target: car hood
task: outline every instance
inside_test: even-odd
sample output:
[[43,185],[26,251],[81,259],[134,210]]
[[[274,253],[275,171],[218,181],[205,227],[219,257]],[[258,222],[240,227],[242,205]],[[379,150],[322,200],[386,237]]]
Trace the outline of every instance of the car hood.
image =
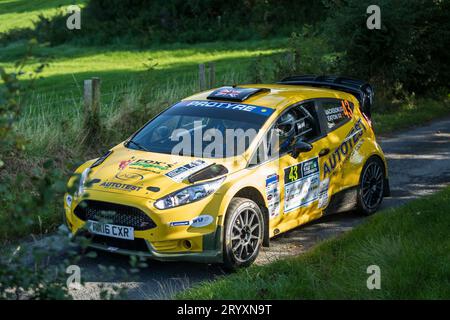
[[193,173],[214,164],[221,164],[227,169],[229,173],[239,170],[246,163],[240,159],[219,159],[187,157],[168,154],[155,153],[129,149],[122,145],[113,149],[111,154],[99,165],[91,168],[89,173],[88,180],[85,189],[103,191],[121,194],[125,194],[148,198],[153,200],[190,185],[186,178]]

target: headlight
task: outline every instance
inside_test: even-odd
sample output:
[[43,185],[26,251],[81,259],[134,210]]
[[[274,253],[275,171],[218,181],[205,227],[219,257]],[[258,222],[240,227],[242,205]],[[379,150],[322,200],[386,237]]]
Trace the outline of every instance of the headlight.
[[190,203],[197,201],[206,197],[217,191],[225,179],[225,177],[212,181],[191,186],[172,193],[156,201],[154,205],[156,208],[161,210],[171,208]]
[[90,168],[86,168],[82,173],[80,177],[79,184],[77,192],[77,196],[81,196],[83,194],[84,190],[84,184],[85,184],[89,174],[90,170]]

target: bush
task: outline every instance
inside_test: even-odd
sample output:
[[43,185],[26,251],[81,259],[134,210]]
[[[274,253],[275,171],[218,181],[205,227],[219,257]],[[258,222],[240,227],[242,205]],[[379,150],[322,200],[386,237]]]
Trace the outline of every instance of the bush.
[[295,75],[310,74],[328,74],[339,73],[338,66],[339,54],[333,53],[333,49],[325,37],[319,35],[312,31],[311,26],[305,26],[300,33],[293,32],[288,40],[286,44],[286,51],[276,55],[270,56],[259,56],[252,61],[248,68],[249,77],[253,83],[258,83],[265,82],[267,83],[280,81],[284,77]]
[[381,30],[369,30],[366,26],[367,17],[366,10],[371,1],[349,0],[338,2],[327,0],[326,2],[333,14],[327,21],[324,34],[328,37],[336,50],[345,53],[342,62],[342,68],[348,75],[369,80],[389,90],[389,94],[398,94],[398,92],[410,92],[422,93],[436,87],[447,87],[450,79],[450,71],[448,63],[450,59],[448,48],[450,44],[450,22],[447,14],[450,9],[450,1],[431,1],[423,0],[415,1],[401,0],[395,1],[381,0],[377,3],[381,9],[381,18],[382,26]]

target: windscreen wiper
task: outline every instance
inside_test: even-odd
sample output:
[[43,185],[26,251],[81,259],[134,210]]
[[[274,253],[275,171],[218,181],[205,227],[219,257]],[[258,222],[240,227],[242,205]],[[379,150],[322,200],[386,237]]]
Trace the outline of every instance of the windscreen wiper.
[[140,144],[132,140],[130,140],[127,142],[127,146],[131,143],[138,147],[141,151],[142,150],[149,152],[149,150]]

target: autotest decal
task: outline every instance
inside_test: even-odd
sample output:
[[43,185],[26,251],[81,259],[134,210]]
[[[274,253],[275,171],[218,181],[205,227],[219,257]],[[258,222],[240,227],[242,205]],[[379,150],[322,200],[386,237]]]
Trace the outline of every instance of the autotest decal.
[[345,161],[351,153],[360,140],[366,128],[360,118],[354,126],[347,136],[347,137],[340,145],[328,158],[324,163],[323,168],[324,179],[328,176],[332,174],[338,165]]

